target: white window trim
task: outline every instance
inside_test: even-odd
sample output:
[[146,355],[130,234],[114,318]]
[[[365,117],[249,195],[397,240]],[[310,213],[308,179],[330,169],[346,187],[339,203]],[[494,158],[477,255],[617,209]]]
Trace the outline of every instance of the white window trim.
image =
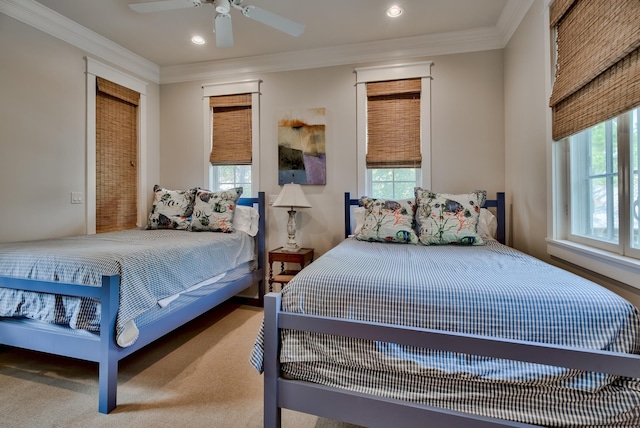
[[417,182],[421,187],[431,188],[431,72],[432,61],[403,64],[356,68],[357,126],[357,192],[361,195],[367,194],[367,170],[366,165],[367,137],[367,106],[366,83],[370,82],[416,78],[421,78],[422,87],[420,104],[421,114],[421,153],[428,158],[423,162],[417,177]]
[[588,270],[636,288],[640,289],[640,260],[627,257],[614,253],[562,239],[552,239],[547,239],[547,250],[550,255],[584,268]]
[[210,164],[209,160],[211,149],[212,122],[210,118],[211,111],[209,97],[214,96],[230,95],[246,93],[252,93],[252,154],[251,177],[251,186],[253,195],[243,195],[247,197],[256,197],[257,193],[260,188],[259,179],[259,168],[260,164],[259,160],[260,138],[260,86],[261,80],[245,80],[233,82],[203,84],[203,102],[204,128],[203,132],[204,138],[204,168],[203,187],[208,188],[211,179],[210,174]]
[[146,224],[147,210],[147,114],[146,92],[147,83],[86,56],[86,109],[87,113],[86,140],[86,186],[85,191],[86,199],[86,234],[96,234],[96,101],[96,79],[100,77],[139,93],[140,98],[137,110],[138,138],[137,169],[138,178],[137,227]]

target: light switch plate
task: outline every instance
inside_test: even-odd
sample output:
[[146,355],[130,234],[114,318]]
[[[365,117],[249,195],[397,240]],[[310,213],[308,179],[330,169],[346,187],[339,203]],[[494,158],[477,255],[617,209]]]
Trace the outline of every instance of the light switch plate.
[[83,202],[83,196],[82,192],[71,192],[71,203],[74,204],[82,204]]

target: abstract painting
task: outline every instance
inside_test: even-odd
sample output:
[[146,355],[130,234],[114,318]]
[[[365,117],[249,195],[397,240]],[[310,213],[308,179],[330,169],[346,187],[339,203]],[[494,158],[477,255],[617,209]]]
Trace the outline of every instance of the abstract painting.
[[278,149],[279,171],[279,185],[290,183],[317,185],[326,185],[325,125],[326,121],[325,108],[313,108],[309,109],[291,111],[280,113],[278,121]]

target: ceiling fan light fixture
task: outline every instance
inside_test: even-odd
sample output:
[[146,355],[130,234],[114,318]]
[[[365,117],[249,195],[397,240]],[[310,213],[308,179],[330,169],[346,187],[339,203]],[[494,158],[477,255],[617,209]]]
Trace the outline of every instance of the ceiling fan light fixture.
[[227,14],[230,12],[231,6],[229,0],[215,0],[214,4],[216,12],[222,14]]
[[[242,6],[243,0],[155,0],[128,4],[130,8],[139,13],[147,13],[198,7],[204,3],[213,5],[215,12],[213,19],[213,31],[216,35],[215,40],[217,47],[225,48],[233,46],[232,18],[230,14],[231,8],[237,9],[246,17],[293,36],[299,36],[304,32],[305,26],[276,14],[252,5]],[[204,38],[198,39],[191,38],[194,44],[205,44]]]
[[386,12],[387,16],[392,17],[396,17],[400,16],[403,12],[403,10],[400,6],[396,5],[392,5],[394,6],[389,7]]

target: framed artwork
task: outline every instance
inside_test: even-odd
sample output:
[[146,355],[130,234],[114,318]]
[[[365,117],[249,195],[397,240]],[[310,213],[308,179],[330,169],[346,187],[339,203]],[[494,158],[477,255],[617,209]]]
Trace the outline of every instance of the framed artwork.
[[326,185],[326,166],[325,133],[326,117],[325,108],[312,108],[308,109],[294,110],[280,113],[278,120],[278,141],[279,185],[290,183],[317,185]]

